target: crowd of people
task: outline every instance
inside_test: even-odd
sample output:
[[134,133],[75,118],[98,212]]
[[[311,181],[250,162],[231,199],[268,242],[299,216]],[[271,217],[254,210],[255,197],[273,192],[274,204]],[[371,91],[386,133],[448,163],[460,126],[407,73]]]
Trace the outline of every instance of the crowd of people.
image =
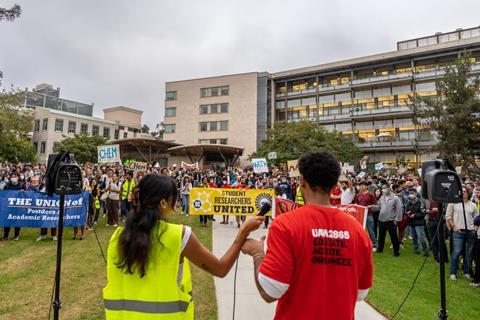
[[[439,263],[439,241],[443,232],[449,241],[448,249],[450,253],[444,252],[450,264],[450,280],[456,280],[459,267],[462,263],[463,277],[471,281],[473,287],[480,287],[480,179],[473,179],[468,176],[463,176],[463,203],[446,205],[445,214],[446,230],[439,230],[439,205],[422,197],[421,178],[413,174],[398,174],[390,172],[378,172],[357,175],[353,173],[341,174],[338,185],[330,192],[330,202],[332,206],[357,204],[368,208],[366,230],[371,240],[373,251],[379,254],[384,251],[386,234],[389,235],[394,256],[399,256],[406,241],[413,241],[413,254],[422,254],[426,257],[431,256]],[[272,168],[269,173],[256,174],[251,167],[229,167],[218,170],[193,168],[181,168],[174,165],[168,168],[158,168],[150,164],[145,170],[135,172],[121,165],[86,164],[81,167],[84,180],[84,189],[91,193],[87,223],[84,227],[73,228],[73,239],[83,240],[85,230],[93,229],[99,222],[101,212],[106,225],[115,227],[122,223],[133,206],[133,191],[143,176],[151,173],[170,176],[175,179],[180,196],[175,206],[185,214],[189,216],[189,200],[190,190],[195,187],[210,188],[275,189],[275,196],[292,200],[300,204],[304,202],[299,186],[299,177],[292,177],[286,172],[278,168]],[[45,191],[46,166],[42,164],[14,164],[7,162],[0,164],[0,190],[28,190]],[[236,216],[236,222],[231,221],[228,215],[221,218],[220,224],[236,223],[239,228],[246,217]],[[203,215],[199,217],[202,227],[215,220],[214,215]],[[46,240],[48,229],[41,229],[37,241]],[[5,226],[2,240],[9,240],[11,229]],[[19,240],[21,228],[14,228],[13,240]],[[50,232],[52,239],[56,241],[56,229],[52,228]],[[263,228],[268,228],[269,219],[265,219]]]

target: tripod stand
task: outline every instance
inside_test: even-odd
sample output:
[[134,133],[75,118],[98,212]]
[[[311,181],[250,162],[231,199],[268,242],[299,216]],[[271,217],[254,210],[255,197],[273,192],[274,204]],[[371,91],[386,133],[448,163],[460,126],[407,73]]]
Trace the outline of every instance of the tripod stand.
[[444,208],[444,204],[439,202],[438,206],[439,216],[439,225],[437,230],[437,234],[439,245],[439,260],[440,270],[439,274],[440,278],[440,309],[438,313],[438,320],[448,320],[448,313],[446,307],[446,295],[445,272],[445,258],[446,249],[445,244],[444,219],[445,215]]
[[61,307],[60,292],[60,286],[61,264],[62,247],[63,233],[63,227],[64,213],[65,195],[60,195],[59,212],[58,236],[57,245],[57,257],[56,261],[55,282],[55,297],[53,302],[54,314],[54,320],[59,320],[59,311]]

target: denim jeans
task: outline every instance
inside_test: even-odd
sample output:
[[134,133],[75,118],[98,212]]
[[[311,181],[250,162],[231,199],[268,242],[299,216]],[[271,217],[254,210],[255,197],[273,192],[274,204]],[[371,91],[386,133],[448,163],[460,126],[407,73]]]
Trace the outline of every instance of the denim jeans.
[[372,245],[375,249],[377,246],[377,242],[374,229],[374,218],[372,215],[368,215],[367,218],[366,224],[368,233],[372,242]]
[[422,247],[424,255],[428,255],[429,253],[427,243],[425,238],[424,225],[420,225],[422,226],[410,226],[413,233],[413,241],[414,251],[417,252],[419,251],[418,241],[419,239],[422,246]]
[[184,212],[187,216],[189,213],[189,194],[182,194],[181,197],[182,206],[184,207]]
[[453,250],[451,255],[450,268],[450,274],[456,275],[457,271],[458,271],[459,257],[460,256],[465,242],[466,242],[466,250],[463,265],[463,274],[470,274],[470,267],[472,263],[472,257],[473,247],[475,240],[475,233],[472,231],[465,232],[463,231],[458,232],[453,232]]

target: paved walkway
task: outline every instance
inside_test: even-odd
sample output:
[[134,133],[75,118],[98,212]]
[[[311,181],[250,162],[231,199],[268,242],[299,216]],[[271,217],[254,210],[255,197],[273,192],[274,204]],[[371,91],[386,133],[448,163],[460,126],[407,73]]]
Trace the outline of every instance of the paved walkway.
[[[276,307],[276,303],[268,304],[261,298],[255,286],[253,272],[253,263],[251,258],[241,253],[238,264],[236,295],[235,319],[242,320],[260,320],[273,319]],[[215,278],[215,282],[218,312],[218,320],[232,320],[233,312],[234,267],[224,279]],[[221,217],[217,215],[217,221],[213,225],[213,253],[219,257],[228,249],[237,233],[236,222],[227,226],[219,224]],[[387,320],[381,315],[366,303],[357,303],[356,312],[356,320]],[[250,237],[258,239],[267,233],[265,229],[260,229],[250,235]]]

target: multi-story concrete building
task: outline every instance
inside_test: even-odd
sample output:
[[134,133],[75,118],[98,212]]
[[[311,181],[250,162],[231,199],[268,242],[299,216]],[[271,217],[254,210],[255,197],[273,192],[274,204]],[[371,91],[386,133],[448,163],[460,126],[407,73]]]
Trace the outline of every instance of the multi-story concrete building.
[[104,115],[104,119],[107,120],[114,121],[116,125],[114,136],[116,140],[120,139],[135,138],[141,135],[142,117],[143,111],[138,110],[130,107],[119,106],[103,109]]
[[99,135],[104,136],[108,141],[132,138],[140,138],[144,136],[141,132],[142,120],[142,111],[128,107],[121,106],[104,109],[104,118],[101,118],[92,116],[93,108],[93,104],[87,104],[66,99],[60,98],[60,89],[47,84],[42,84],[37,86],[31,91],[26,90],[25,99],[23,107],[30,109],[34,109],[33,113],[34,117],[34,125],[31,139],[39,161],[46,162],[48,158],[48,154],[52,153],[54,147],[67,137],[72,137],[76,134]]
[[166,82],[166,93],[164,127],[164,140],[186,145],[207,144],[216,144],[240,146],[245,150],[244,155],[248,155],[255,151],[258,145],[265,137],[266,129],[272,125],[270,99],[271,90],[268,73],[248,73],[182,81]]
[[[399,156],[413,163],[419,163],[434,156],[431,150],[436,143],[435,133],[428,129],[414,124],[410,98],[416,94],[423,96],[436,96],[437,81],[442,78],[446,66],[454,61],[462,52],[470,51],[474,64],[471,72],[475,75],[480,73],[480,27],[478,27],[398,42],[395,51],[269,74],[262,74],[267,92],[271,86],[271,91],[261,97],[255,84],[255,73],[245,74],[250,85],[229,84],[229,80],[242,75],[218,77],[167,83],[165,122],[168,127],[166,139],[185,144],[200,143],[207,139],[213,139],[208,143],[218,143],[219,133],[211,134],[208,124],[211,116],[214,121],[221,120],[215,113],[212,117],[209,104],[221,102],[223,96],[212,98],[214,102],[202,97],[209,87],[228,85],[230,90],[235,92],[235,100],[230,102],[229,110],[239,110],[235,114],[229,113],[228,121],[242,124],[228,129],[228,144],[246,147],[245,155],[251,154],[264,136],[264,131],[272,121],[291,121],[310,120],[331,131],[335,130],[352,139],[372,161],[393,164]],[[266,122],[256,120],[251,116],[257,113],[257,98],[271,109],[264,113]]]

